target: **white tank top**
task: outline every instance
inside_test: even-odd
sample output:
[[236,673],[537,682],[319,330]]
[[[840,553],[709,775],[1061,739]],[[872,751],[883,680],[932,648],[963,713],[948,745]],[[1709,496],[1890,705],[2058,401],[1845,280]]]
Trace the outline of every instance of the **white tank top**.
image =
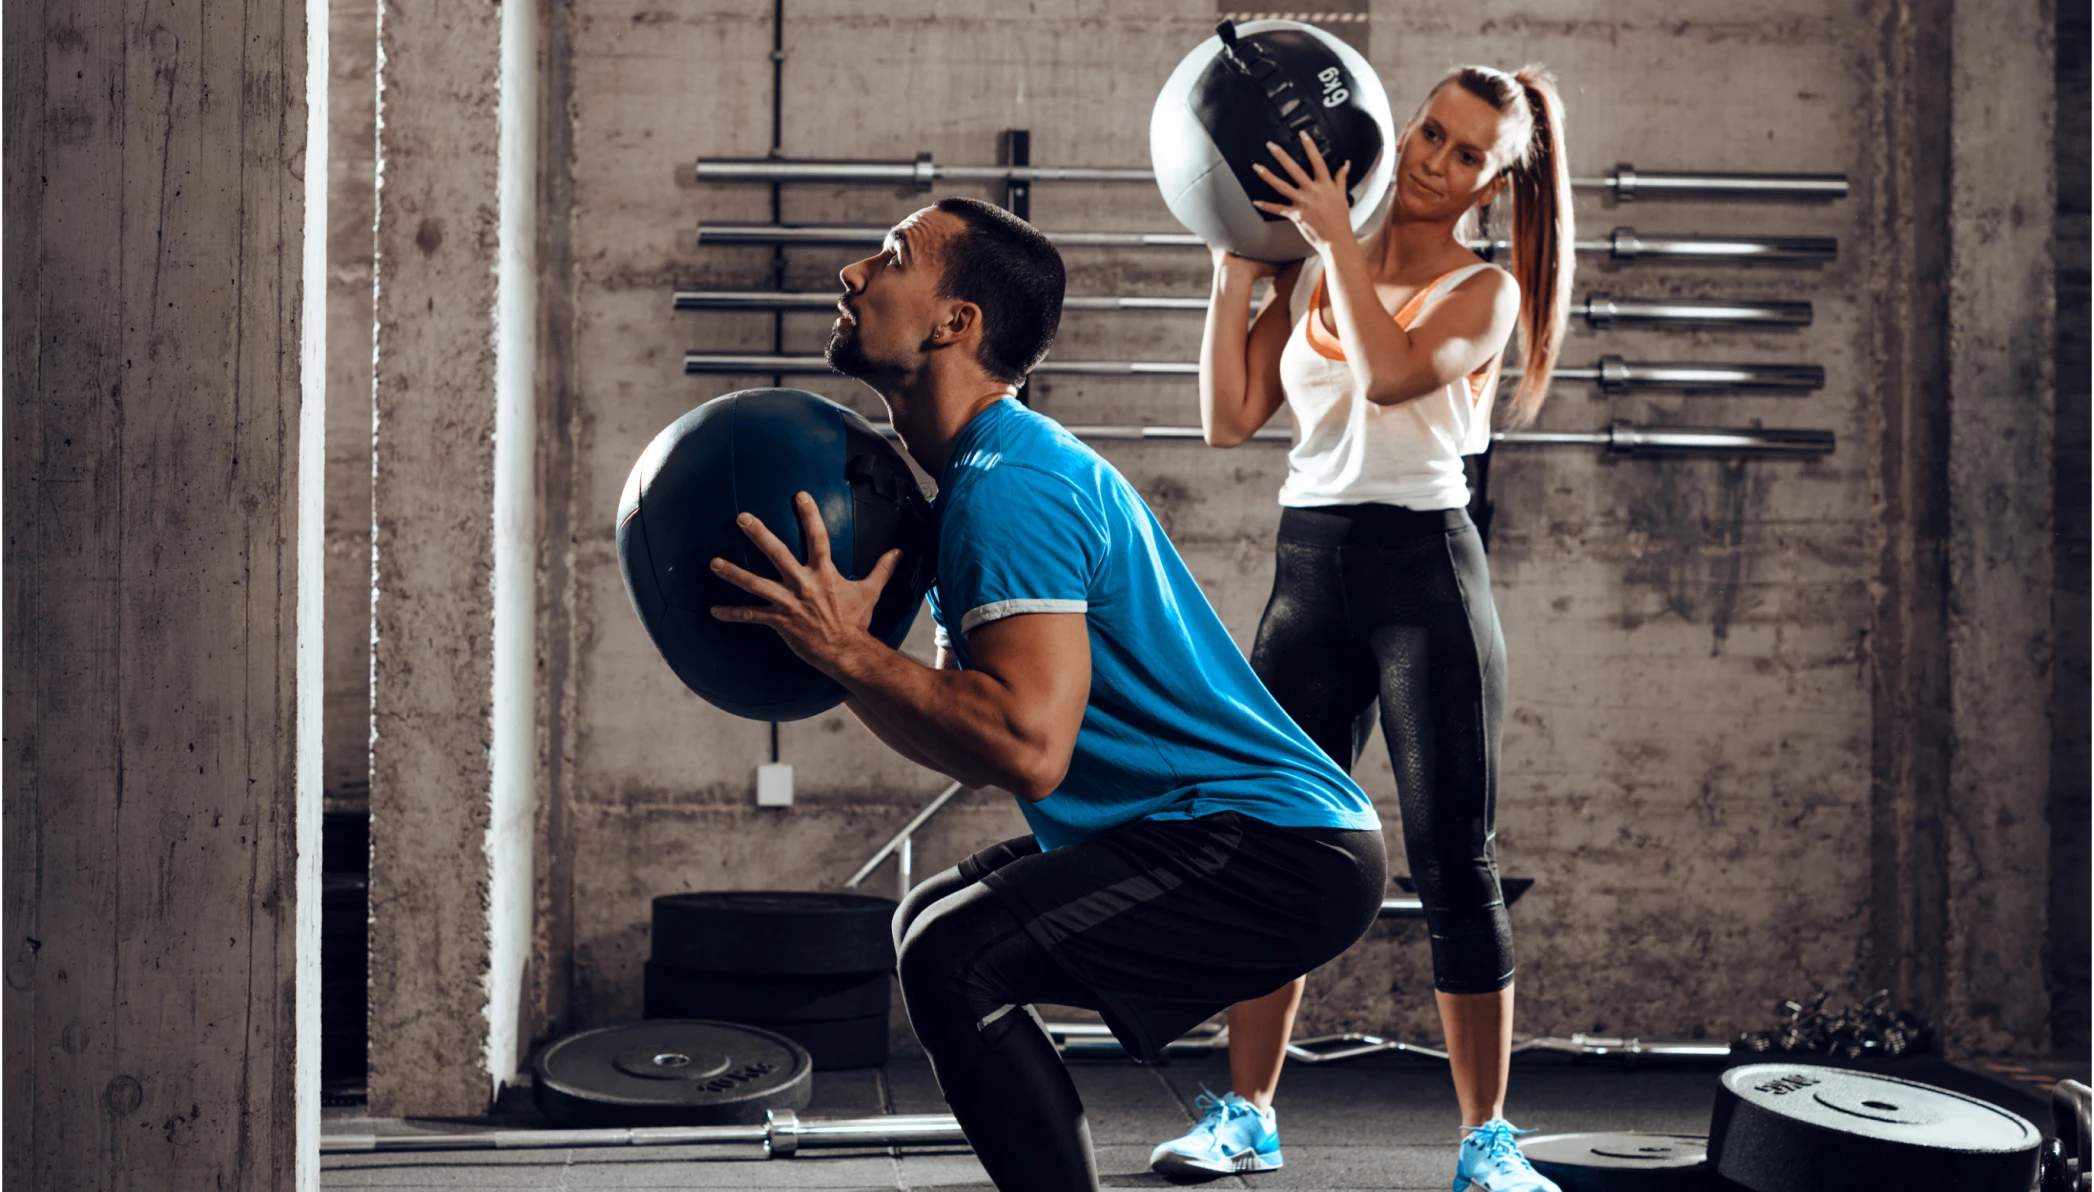
[[[1307,260],[1289,298],[1292,329],[1279,363],[1282,388],[1296,425],[1287,478],[1278,497],[1282,506],[1308,507],[1375,502],[1429,511],[1465,507],[1470,500],[1461,456],[1483,452],[1489,446],[1491,410],[1501,359],[1494,357],[1483,369],[1423,397],[1388,407],[1370,402],[1361,394],[1337,336],[1325,327],[1318,312],[1325,284],[1320,256]],[[1447,273],[1420,291],[1392,317],[1406,330],[1430,301],[1449,292],[1489,265],[1478,263]]]

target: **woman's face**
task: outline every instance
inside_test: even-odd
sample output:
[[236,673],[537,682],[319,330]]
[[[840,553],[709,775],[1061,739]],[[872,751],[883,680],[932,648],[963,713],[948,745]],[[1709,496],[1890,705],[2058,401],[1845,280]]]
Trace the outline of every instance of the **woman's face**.
[[1410,219],[1433,221],[1456,218],[1480,202],[1490,201],[1504,188],[1505,178],[1492,154],[1508,117],[1458,84],[1443,85],[1406,131],[1396,169],[1396,209]]

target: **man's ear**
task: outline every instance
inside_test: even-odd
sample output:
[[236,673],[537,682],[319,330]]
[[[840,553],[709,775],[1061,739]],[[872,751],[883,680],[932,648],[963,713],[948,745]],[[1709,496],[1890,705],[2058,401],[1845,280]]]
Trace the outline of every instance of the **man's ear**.
[[941,343],[953,343],[965,338],[971,332],[980,332],[982,313],[978,305],[965,301],[956,301],[948,307],[939,323],[934,328],[934,338]]

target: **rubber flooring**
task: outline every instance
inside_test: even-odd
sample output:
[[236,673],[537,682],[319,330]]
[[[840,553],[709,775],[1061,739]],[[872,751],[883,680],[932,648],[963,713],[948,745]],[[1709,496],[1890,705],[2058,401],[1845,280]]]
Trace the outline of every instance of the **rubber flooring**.
[[[992,1187],[965,1147],[826,1149],[766,1160],[757,1147],[676,1147],[342,1154],[323,1155],[323,1189],[659,1190],[749,1192],[789,1189],[973,1192]],[[1409,1056],[1379,1056],[1323,1065],[1290,1065],[1276,1100],[1285,1164],[1279,1171],[1218,1179],[1204,1188],[1270,1190],[1445,1190],[1451,1184],[1459,1120],[1445,1067]],[[1547,1133],[1617,1131],[1706,1134],[1720,1065],[1618,1064],[1545,1055],[1517,1061],[1506,1116],[1523,1128]],[[1089,1115],[1103,1186],[1117,1188],[1172,1187],[1145,1167],[1153,1144],[1181,1133],[1197,1116],[1192,1103],[1203,1087],[1226,1088],[1226,1066],[1217,1058],[1202,1057],[1147,1068],[1124,1062],[1084,1061],[1070,1065]],[[819,1073],[805,1118],[948,1112],[922,1058],[900,1056],[879,1069]],[[2048,1131],[2049,1109],[2029,1085],[1923,1058],[1899,1067],[1894,1074],[1975,1095],[2018,1113]],[[372,1121],[356,1110],[327,1110],[326,1132],[390,1132],[541,1125],[525,1095],[500,1118],[463,1123]]]

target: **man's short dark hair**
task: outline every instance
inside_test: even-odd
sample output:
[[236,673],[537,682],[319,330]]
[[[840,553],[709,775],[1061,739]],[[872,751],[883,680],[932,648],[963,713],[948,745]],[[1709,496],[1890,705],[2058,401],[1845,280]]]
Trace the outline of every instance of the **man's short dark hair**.
[[935,203],[937,209],[960,219],[966,227],[943,246],[943,276],[939,296],[973,303],[981,309],[984,326],[978,360],[990,375],[1005,382],[1020,383],[1045,355],[1057,332],[1065,288],[1065,268],[1058,252],[1044,234],[1010,212],[980,200],[950,196]]

